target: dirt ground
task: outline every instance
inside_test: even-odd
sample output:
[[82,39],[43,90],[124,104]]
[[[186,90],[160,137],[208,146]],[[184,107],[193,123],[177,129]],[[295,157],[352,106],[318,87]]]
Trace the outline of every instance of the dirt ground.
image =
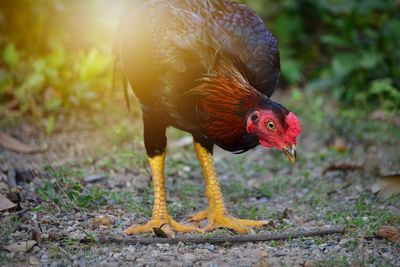
[[[252,234],[281,233],[339,226],[346,227],[346,234],[268,242],[217,245],[205,244],[182,244],[124,245],[102,242],[101,236],[128,238],[121,232],[133,223],[143,223],[151,217],[152,197],[151,181],[142,142],[141,121],[137,111],[128,113],[123,106],[96,113],[81,113],[60,118],[54,132],[48,136],[35,122],[25,119],[13,120],[1,124],[0,130],[33,147],[46,147],[46,152],[31,154],[16,153],[0,147],[0,193],[7,196],[8,188],[7,176],[10,170],[16,170],[21,199],[19,209],[0,213],[0,266],[39,266],[115,266],[124,265],[149,266],[400,266],[400,240],[390,241],[377,235],[382,226],[400,227],[400,200],[397,195],[386,199],[375,190],[381,176],[400,173],[400,133],[399,114],[387,113],[379,110],[371,112],[340,108],[319,96],[303,94],[295,96],[278,96],[281,102],[296,112],[301,119],[303,130],[298,143],[299,161],[294,167],[279,152],[258,148],[238,156],[216,149],[215,160],[227,207],[231,214],[243,218],[272,220],[275,225],[255,230]],[[176,219],[184,220],[185,216],[206,207],[207,203],[203,195],[204,185],[199,165],[195,157],[189,136],[171,128],[168,133],[169,147],[166,170],[169,210]],[[221,229],[204,235],[208,237],[235,235],[230,230]],[[34,240],[22,249],[15,244],[30,240]],[[178,234],[178,236],[197,236],[193,234]]]

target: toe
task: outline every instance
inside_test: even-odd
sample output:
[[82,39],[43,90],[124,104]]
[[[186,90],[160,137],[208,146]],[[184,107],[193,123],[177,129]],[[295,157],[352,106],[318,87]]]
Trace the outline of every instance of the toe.
[[239,219],[235,219],[242,225],[244,225],[250,227],[259,227],[271,225],[271,221],[267,220],[255,220]]
[[173,229],[178,232],[199,232],[197,233],[203,232],[203,230],[199,228],[189,225],[187,225],[179,223],[173,219],[171,218],[169,221],[169,223],[172,228]]
[[238,233],[249,233],[253,226],[254,227],[259,227],[263,226],[268,225],[269,221],[258,221],[252,220],[238,219],[228,215],[217,215],[212,218],[204,229],[206,231],[211,231],[220,228],[225,228],[230,229]]
[[[124,231],[125,234],[130,235],[145,233],[152,232],[154,227],[157,227],[155,223],[152,221],[149,222],[143,225],[133,225]],[[161,222],[160,227],[162,224]]]
[[188,216],[187,217],[188,221],[193,222],[199,222],[203,220],[207,219],[208,213],[208,211],[206,210],[202,211],[201,211],[197,213],[192,214]]
[[206,232],[209,232],[217,229],[224,228],[232,230],[237,233],[249,233],[251,229],[252,228],[248,227],[242,226],[238,224],[228,223],[224,223],[222,224],[209,224],[205,227],[202,229]]

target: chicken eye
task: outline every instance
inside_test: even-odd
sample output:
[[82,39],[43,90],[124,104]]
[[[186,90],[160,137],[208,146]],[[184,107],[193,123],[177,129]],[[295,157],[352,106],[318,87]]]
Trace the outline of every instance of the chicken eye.
[[267,129],[272,130],[270,131],[275,131],[275,126],[273,122],[272,121],[268,121],[266,124]]

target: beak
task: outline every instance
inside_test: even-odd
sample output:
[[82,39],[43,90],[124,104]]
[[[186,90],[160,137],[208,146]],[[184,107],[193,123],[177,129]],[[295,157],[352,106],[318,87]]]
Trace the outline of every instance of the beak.
[[294,145],[290,146],[292,147],[287,147],[283,149],[283,152],[285,155],[293,165],[296,161],[296,146]]

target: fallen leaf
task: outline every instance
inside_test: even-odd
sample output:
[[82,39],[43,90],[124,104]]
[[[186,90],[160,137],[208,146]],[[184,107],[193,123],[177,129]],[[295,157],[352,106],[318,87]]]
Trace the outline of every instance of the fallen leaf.
[[154,227],[153,230],[154,234],[158,237],[167,238],[173,238],[175,237],[175,233],[172,228],[171,228],[169,224],[165,224],[158,228]]
[[376,194],[377,192],[377,197],[381,200],[383,201],[395,195],[400,194],[400,174],[396,174],[394,175],[390,175],[379,178],[377,182],[373,185],[372,186],[371,191]]
[[15,169],[10,169],[8,172],[7,182],[8,182],[9,191],[8,195],[7,195],[10,200],[15,203],[19,203],[21,199],[20,194],[20,190],[17,185],[16,180],[16,175],[17,173]]
[[44,152],[47,149],[41,148],[34,148],[23,143],[11,136],[5,133],[1,132],[0,133],[0,146],[4,147],[4,148],[18,153],[27,154],[31,154]]
[[331,146],[331,148],[335,150],[340,153],[342,153],[346,152],[347,148],[347,145],[345,140],[341,138],[337,138],[337,140],[336,138]]
[[258,259],[258,263],[257,261],[256,266],[261,267],[268,267],[268,264],[265,258],[266,257],[261,257]]
[[281,222],[285,219],[289,219],[289,214],[291,211],[287,208],[285,208],[285,209],[282,213],[278,218],[278,221]]
[[9,199],[0,193],[0,212],[3,211],[9,210],[15,208],[16,208],[17,205],[9,200]]
[[105,216],[101,215],[94,218],[93,219],[91,225],[91,227],[93,230],[101,227],[104,228],[109,228],[113,223],[113,222],[109,216]]
[[33,224],[33,226],[31,230],[32,232],[32,240],[34,240],[38,242],[40,242],[42,238],[42,235],[38,222],[35,221]]
[[37,242],[33,240],[28,240],[30,241],[23,241],[12,244],[3,247],[7,250],[14,253],[21,252],[29,252],[32,248],[34,246],[38,243]]
[[304,262],[303,266],[306,267],[312,267],[314,265],[312,260],[308,259]]
[[382,238],[386,239],[392,242],[399,242],[400,240],[400,228],[398,228],[390,226],[383,226],[377,231],[377,235]]

